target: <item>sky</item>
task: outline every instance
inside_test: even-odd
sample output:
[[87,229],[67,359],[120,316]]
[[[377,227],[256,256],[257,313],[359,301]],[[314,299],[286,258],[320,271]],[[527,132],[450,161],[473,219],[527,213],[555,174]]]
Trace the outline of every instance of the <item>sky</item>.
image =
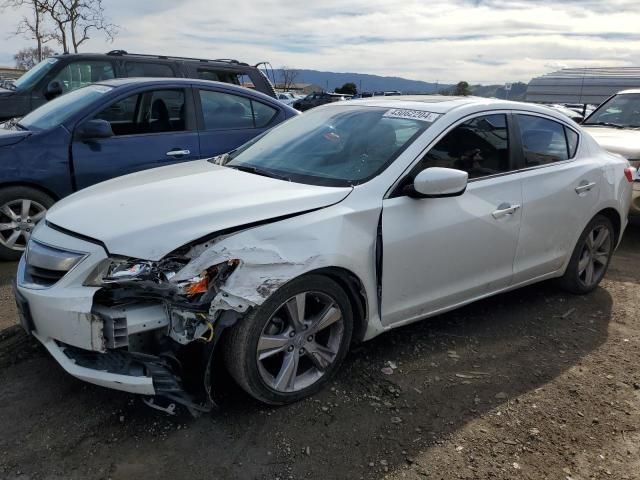
[[[114,48],[133,52],[211,58],[233,58],[251,63],[269,60],[276,69],[282,66],[338,72],[358,72],[444,83],[454,83],[461,80],[485,84],[521,81],[564,67],[602,66],[640,66],[640,0],[322,0],[316,1],[259,0],[103,0],[107,16],[121,28],[113,44],[96,31],[80,51],[105,52]],[[13,34],[22,12],[7,10],[0,13],[0,65],[11,65],[13,54],[21,48],[31,46],[33,41]]]

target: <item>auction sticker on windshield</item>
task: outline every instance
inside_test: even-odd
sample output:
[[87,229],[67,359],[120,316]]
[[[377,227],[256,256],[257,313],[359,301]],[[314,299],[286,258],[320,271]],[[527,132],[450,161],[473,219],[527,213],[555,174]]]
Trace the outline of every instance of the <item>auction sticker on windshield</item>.
[[420,110],[406,109],[397,108],[388,110],[383,116],[384,117],[396,118],[409,119],[420,120],[433,123],[440,115],[435,113]]

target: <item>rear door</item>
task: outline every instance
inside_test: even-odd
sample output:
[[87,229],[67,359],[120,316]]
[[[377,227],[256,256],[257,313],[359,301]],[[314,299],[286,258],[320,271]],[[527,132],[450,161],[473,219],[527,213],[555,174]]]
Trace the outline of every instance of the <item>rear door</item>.
[[203,158],[214,156],[231,151],[275,125],[285,118],[284,111],[276,105],[262,102],[251,97],[212,88],[199,87],[195,88],[195,97],[198,114],[198,124],[200,136],[200,153]]
[[519,113],[514,115],[519,128],[522,146],[522,168],[517,175],[523,182],[523,199],[522,224],[514,268],[514,282],[519,283],[550,274],[562,268],[565,261],[572,252],[578,237],[594,213],[603,176],[598,164],[590,158],[587,151],[580,152],[578,132],[571,127],[545,116],[528,113]]
[[72,157],[77,189],[82,188],[121,175],[178,162],[196,159],[200,157],[198,133],[195,127],[191,90],[183,88],[164,88],[148,89],[131,94],[117,100],[86,119],[101,119],[110,122],[114,134],[111,138],[91,140],[83,140],[75,139],[72,145]]

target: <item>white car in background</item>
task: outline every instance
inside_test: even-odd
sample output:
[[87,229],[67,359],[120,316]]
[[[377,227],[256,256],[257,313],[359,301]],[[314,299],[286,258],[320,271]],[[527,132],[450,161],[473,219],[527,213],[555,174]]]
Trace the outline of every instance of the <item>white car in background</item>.
[[[583,129],[589,132],[603,148],[611,152],[619,154],[627,158],[633,167],[640,168],[640,89],[633,89],[619,92],[602,103],[583,123]],[[640,179],[637,175],[633,188],[633,195],[630,212],[634,216],[640,216]]]
[[382,97],[329,104],[292,119],[228,155],[133,174],[90,187],[57,203],[37,226],[18,268],[16,296],[23,323],[69,374],[95,384],[148,396],[159,395],[194,407],[185,390],[205,384],[209,392],[214,350],[221,346],[230,374],[250,395],[271,405],[297,401],[319,390],[334,375],[353,341],[369,340],[390,329],[421,320],[495,294],[551,278],[571,292],[587,294],[598,286],[626,226],[631,190],[629,162],[606,151],[563,115],[535,105],[488,99],[424,96],[420,97]]

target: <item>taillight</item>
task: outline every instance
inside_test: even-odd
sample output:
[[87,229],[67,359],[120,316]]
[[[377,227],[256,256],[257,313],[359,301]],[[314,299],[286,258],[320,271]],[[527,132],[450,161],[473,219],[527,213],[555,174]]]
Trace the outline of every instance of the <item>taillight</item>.
[[625,176],[629,182],[633,182],[634,180],[636,170],[634,168],[630,167],[626,167],[624,171]]

